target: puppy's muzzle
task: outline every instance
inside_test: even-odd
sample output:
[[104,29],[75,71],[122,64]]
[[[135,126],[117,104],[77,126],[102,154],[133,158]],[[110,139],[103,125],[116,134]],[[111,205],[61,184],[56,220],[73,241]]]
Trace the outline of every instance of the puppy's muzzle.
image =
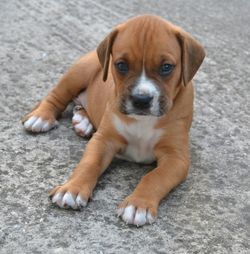
[[134,108],[142,110],[149,109],[151,107],[152,99],[153,101],[153,96],[145,94],[133,94],[135,95],[131,95],[131,101]]

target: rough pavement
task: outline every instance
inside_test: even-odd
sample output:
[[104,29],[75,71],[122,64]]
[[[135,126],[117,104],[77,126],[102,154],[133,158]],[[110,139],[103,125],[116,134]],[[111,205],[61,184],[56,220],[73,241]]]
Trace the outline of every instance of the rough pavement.
[[[250,253],[250,179],[249,174],[250,114],[250,25],[250,0],[237,1],[216,0],[206,1],[186,0],[166,1],[141,1],[129,0],[93,1],[73,0],[69,1],[29,0],[0,0],[0,179],[0,253],[176,253]],[[57,81],[64,71],[81,55],[95,48],[108,31],[116,24],[132,16],[144,13],[151,13],[160,15],[181,26],[199,40],[206,47],[207,57],[195,80],[196,93],[195,114],[191,135],[191,157],[192,163],[188,179],[165,198],[160,207],[157,221],[153,225],[140,228],[127,226],[115,216],[116,205],[133,190],[139,180],[152,166],[143,166],[118,160],[114,161],[100,181],[94,194],[93,200],[83,212],[77,212],[58,209],[52,206],[48,199],[47,193],[54,186],[65,181],[81,157],[87,141],[75,135],[71,126],[71,114],[69,110],[63,115],[58,129],[42,135],[33,135],[25,133],[19,119],[39,101]]]

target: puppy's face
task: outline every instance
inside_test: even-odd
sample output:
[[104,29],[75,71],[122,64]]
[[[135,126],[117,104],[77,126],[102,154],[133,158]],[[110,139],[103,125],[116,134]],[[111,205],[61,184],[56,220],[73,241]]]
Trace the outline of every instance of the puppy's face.
[[180,66],[181,61],[181,50],[176,37],[173,33],[169,32],[165,23],[149,19],[138,22],[134,22],[128,23],[117,36],[112,49],[112,73],[117,88],[117,92],[119,100],[119,108],[122,113],[127,114],[162,116],[165,112],[171,108],[174,97],[179,87],[181,70]]
[[[124,114],[131,115],[151,115],[159,117],[165,114],[172,107],[174,99],[180,89],[181,85],[186,85],[191,79],[194,74],[189,75],[189,77],[183,77],[185,69],[183,65],[185,52],[183,38],[181,38],[181,32],[174,26],[162,19],[154,16],[141,16],[133,19],[117,27],[109,36],[105,43],[105,59],[103,64],[101,60],[103,53],[102,43],[98,49],[98,56],[104,68],[104,80],[105,78],[105,67],[109,68],[109,57],[112,56],[111,69],[116,88],[117,102],[119,110]],[[200,65],[202,60],[198,60],[198,65]],[[194,47],[201,47],[197,43]],[[204,56],[197,56],[203,59]],[[183,31],[184,37],[187,36]]]

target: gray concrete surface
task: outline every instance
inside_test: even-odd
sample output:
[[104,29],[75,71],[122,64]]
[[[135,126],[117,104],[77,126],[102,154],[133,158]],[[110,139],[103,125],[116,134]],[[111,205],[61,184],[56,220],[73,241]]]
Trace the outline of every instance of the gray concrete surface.
[[[250,114],[250,25],[250,1],[216,1],[179,0],[173,1],[124,1],[42,0],[0,0],[0,181],[0,253],[182,253],[250,253],[250,179],[249,174]],[[159,216],[155,224],[141,228],[127,226],[117,218],[114,212],[117,204],[133,190],[139,180],[153,166],[143,166],[118,160],[114,161],[105,175],[101,178],[92,200],[84,212],[65,211],[53,207],[48,199],[47,194],[52,187],[66,180],[81,156],[87,141],[76,136],[71,127],[70,110],[64,114],[58,129],[42,135],[31,135],[24,132],[19,120],[37,101],[43,97],[73,61],[83,54],[96,47],[105,34],[116,24],[130,17],[142,13],[152,13],[160,15],[181,26],[197,38],[206,47],[207,57],[196,78],[196,89],[195,116],[191,133],[191,154],[192,164],[187,181],[173,191],[163,201],[159,210]]]

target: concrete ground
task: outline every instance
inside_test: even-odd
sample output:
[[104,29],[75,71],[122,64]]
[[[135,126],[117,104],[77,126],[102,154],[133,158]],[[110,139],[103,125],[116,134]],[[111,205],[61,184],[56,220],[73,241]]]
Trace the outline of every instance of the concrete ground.
[[[250,253],[250,182],[249,171],[250,157],[249,153],[250,137],[250,25],[250,0],[237,1],[215,0],[208,1],[186,0],[166,1],[129,1],[73,0],[69,1],[29,0],[0,0],[0,179],[0,253],[176,253]],[[39,101],[57,81],[64,71],[81,55],[95,48],[108,31],[116,24],[132,16],[143,13],[152,13],[160,15],[181,26],[199,40],[206,47],[207,55],[204,64],[195,78],[196,86],[195,116],[191,133],[191,157],[192,163],[188,179],[165,198],[160,207],[157,221],[153,225],[140,228],[127,226],[115,216],[116,205],[133,190],[141,177],[154,166],[143,166],[118,160],[114,161],[100,181],[95,191],[93,200],[83,212],[78,212],[56,209],[48,200],[48,191],[54,186],[65,181],[81,157],[87,141],[75,135],[71,126],[71,114],[68,110],[62,117],[59,128],[48,133],[40,135],[31,135],[24,132],[19,119]]]

